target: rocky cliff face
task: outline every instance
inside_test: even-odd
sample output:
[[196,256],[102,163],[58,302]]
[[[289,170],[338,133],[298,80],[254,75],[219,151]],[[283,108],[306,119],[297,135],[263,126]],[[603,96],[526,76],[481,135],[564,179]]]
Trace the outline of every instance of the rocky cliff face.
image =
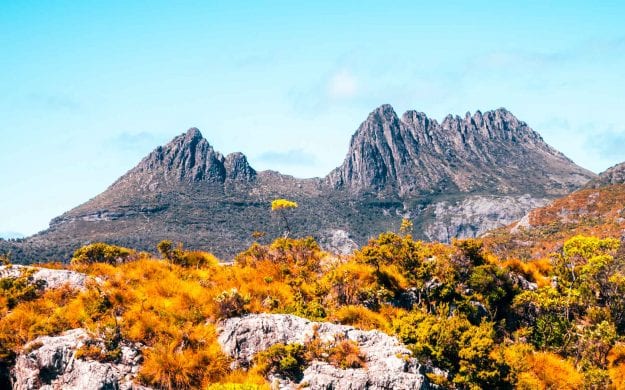
[[356,390],[361,389],[427,389],[431,388],[424,374],[430,372],[442,373],[442,371],[420,365],[411,355],[410,351],[395,338],[378,331],[362,331],[349,326],[314,322],[291,315],[269,314],[259,314],[229,319],[223,322],[220,328],[219,341],[225,353],[236,359],[236,364],[242,367],[248,367],[256,353],[264,350],[277,343],[289,344],[296,343],[303,344],[316,334],[323,341],[332,341],[339,336],[357,342],[366,359],[366,368],[352,369],[340,369],[324,362],[315,361],[305,369],[303,377],[299,383],[294,383],[284,378],[273,378],[282,389],[297,389],[298,385],[306,383],[312,389]]
[[504,108],[482,114],[479,110],[473,115],[467,113],[465,117],[447,116],[441,124],[416,111],[408,111],[400,119],[390,105],[384,105],[371,113],[352,138],[349,151],[343,164],[327,176],[328,183],[334,188],[347,189],[353,192],[385,192],[406,196],[444,192],[467,192],[486,191],[505,194],[542,193],[553,195],[562,195],[578,188],[589,180],[593,174],[576,166],[566,157],[546,144],[538,134]]
[[427,208],[431,215],[423,225],[423,231],[425,236],[432,241],[448,242],[455,238],[477,237],[493,229],[498,228],[523,217],[528,210],[543,206],[549,202],[548,198],[533,197],[528,194],[520,196],[493,196],[481,195],[469,196],[457,201],[444,201],[435,203]]
[[504,109],[460,117],[448,116],[440,123],[417,111],[408,111],[400,118],[390,105],[383,105],[372,112],[354,134],[344,163],[324,178],[298,179],[272,171],[255,172],[241,152],[224,156],[213,148],[195,127],[153,151],[100,195],[52,220],[48,230],[18,242],[0,241],[0,253],[11,249],[15,261],[67,260],[75,249],[90,242],[100,241],[152,251],[161,239],[183,242],[188,248],[208,250],[227,260],[251,244],[253,231],[264,231],[268,240],[283,235],[283,225],[269,210],[269,203],[276,198],[287,198],[297,201],[301,207],[291,212],[292,235],[312,235],[331,250],[348,251],[383,231],[397,230],[402,218],[410,218],[414,224],[413,234],[416,238],[447,241],[452,238],[476,236],[491,228],[507,224],[521,217],[534,207],[582,186],[596,175],[575,164],[545,143],[538,133]]
[[625,242],[625,176],[625,162],[609,168],[581,189],[561,198],[556,199],[541,207],[534,208],[514,223],[491,231],[485,237],[485,244],[498,255],[520,258],[542,258],[560,250],[565,241],[576,235],[603,237],[620,237],[622,242]]
[[197,128],[191,128],[185,133],[176,137],[167,145],[158,147],[141,161],[138,165],[117,181],[114,186],[132,185],[140,188],[152,190],[191,183],[209,183],[222,184],[228,180],[234,180],[253,181],[256,175],[256,171],[250,167],[245,156],[240,153],[233,153],[225,157],[221,153],[214,150]]

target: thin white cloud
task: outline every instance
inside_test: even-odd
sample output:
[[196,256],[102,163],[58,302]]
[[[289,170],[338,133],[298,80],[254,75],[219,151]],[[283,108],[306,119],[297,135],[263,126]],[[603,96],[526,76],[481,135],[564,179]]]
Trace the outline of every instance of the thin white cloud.
[[332,74],[328,81],[327,88],[328,96],[335,99],[343,99],[355,97],[357,95],[359,88],[357,79],[352,73],[344,69]]

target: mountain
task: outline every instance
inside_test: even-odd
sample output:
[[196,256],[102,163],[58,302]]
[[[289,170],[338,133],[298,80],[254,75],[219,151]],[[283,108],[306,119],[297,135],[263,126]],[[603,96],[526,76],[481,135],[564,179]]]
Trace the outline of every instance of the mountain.
[[0,241],[0,251],[11,249],[15,260],[29,262],[50,259],[67,259],[76,248],[90,242],[101,241],[152,251],[160,240],[167,239],[184,243],[187,247],[209,250],[226,259],[250,245],[255,231],[266,232],[265,241],[284,233],[282,223],[268,210],[271,200],[284,197],[297,201],[300,206],[289,214],[293,235],[312,235],[330,250],[347,251],[383,231],[397,230],[402,218],[410,218],[414,224],[414,236],[422,239],[448,241],[452,238],[474,236],[520,218],[529,210],[583,186],[596,175],[580,167],[544,142],[540,135],[505,109],[459,116],[447,116],[440,124],[417,111],[408,111],[400,118],[390,105],[383,105],[372,112],[353,135],[345,161],[324,178],[299,179],[272,171],[255,171],[242,153],[235,153],[224,156],[213,148],[195,127],[176,137],[168,144],[157,148],[100,195],[52,220],[49,229],[17,243]]
[[554,252],[569,238],[576,235],[596,236],[601,238],[618,237],[625,241],[625,162],[607,169],[581,189],[556,200],[545,206],[532,210],[521,219],[511,224],[488,233],[484,239],[488,247],[497,254],[525,259],[540,258]]
[[549,195],[562,195],[585,184],[592,175],[576,166],[568,158],[545,143],[540,135],[503,108],[483,114],[478,111],[472,116],[468,113],[462,118],[449,115],[440,123],[427,117],[424,113],[408,111],[399,119],[390,105],[384,105],[371,113],[352,138],[349,152],[343,164],[328,175],[327,179],[330,185],[336,188],[344,188],[354,192],[371,191],[386,191],[403,197],[426,193],[458,192],[465,193],[484,191],[505,194],[531,193]]

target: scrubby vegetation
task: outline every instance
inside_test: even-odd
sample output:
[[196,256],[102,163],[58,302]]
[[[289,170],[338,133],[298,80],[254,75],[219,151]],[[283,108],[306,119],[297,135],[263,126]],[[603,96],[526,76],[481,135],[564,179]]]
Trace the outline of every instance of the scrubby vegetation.
[[511,226],[491,231],[484,240],[485,246],[496,255],[503,257],[516,257],[522,259],[535,259],[548,257],[550,253],[557,252],[566,240],[576,235],[592,236],[600,238],[621,237],[625,228],[625,184],[618,184],[597,188],[588,188],[577,191],[565,197],[556,200],[544,207],[532,210],[527,217],[527,222],[531,225],[531,229],[521,227],[511,234]]
[[115,265],[126,261],[135,259],[141,256],[135,251],[130,249],[103,243],[93,243],[95,244],[90,244],[76,250],[71,261],[74,264],[82,264],[103,263]]
[[544,389],[623,388],[625,383],[625,257],[618,239],[574,236],[546,256],[532,261],[495,255],[486,250],[480,240],[459,240],[450,245],[414,241],[404,228],[403,234],[384,233],[348,257],[336,257],[323,252],[312,238],[280,238],[268,245],[255,244],[237,256],[233,265],[220,265],[211,254],[187,251],[168,242],[159,243],[162,260],[140,255],[129,249],[96,244],[78,250],[69,267],[98,277],[105,282],[91,284],[83,292],[64,288],[46,291],[28,282],[29,274],[0,280],[0,364],[6,368],[29,340],[79,327],[86,328],[107,345],[87,345],[80,351],[81,357],[115,361],[119,339],[142,343],[144,360],[138,379],[144,384],[165,389],[267,388],[267,374],[297,379],[312,360],[323,360],[342,368],[366,367],[366,358],[355,343],[338,338],[332,344],[313,339],[302,345],[276,345],[257,355],[250,370],[231,369],[231,359],[223,354],[216,340],[216,323],[221,319],[255,312],[289,313],[319,321],[332,321],[367,329],[378,329],[397,336],[421,360],[447,371],[447,376],[428,374],[432,382],[459,389],[498,388]]

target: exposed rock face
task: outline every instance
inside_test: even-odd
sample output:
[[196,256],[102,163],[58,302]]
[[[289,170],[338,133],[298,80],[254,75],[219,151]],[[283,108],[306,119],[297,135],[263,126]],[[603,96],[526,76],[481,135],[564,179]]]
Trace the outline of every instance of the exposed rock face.
[[232,180],[248,181],[252,181],[256,176],[256,172],[249,164],[247,160],[246,156],[239,152],[231,153],[232,154],[227,155],[224,161],[224,165],[226,172],[226,178]]
[[136,185],[154,189],[168,185],[178,185],[182,183],[196,183],[200,182],[213,183],[223,183],[227,180],[241,180],[250,181],[255,178],[256,173],[249,165],[245,156],[240,153],[234,153],[225,157],[214,149],[202,135],[197,128],[191,128],[186,133],[174,138],[168,145],[158,147],[122,178],[131,182]]
[[525,229],[530,229],[531,227],[530,221],[530,217],[529,213],[523,216],[519,221],[514,224],[510,231],[512,234],[516,234],[520,232]]
[[88,281],[99,283],[99,279],[75,271],[51,269],[35,267],[29,267],[18,265],[13,265],[9,266],[0,266],[0,279],[5,278],[17,278],[22,276],[26,273],[30,273],[30,279],[35,283],[46,289],[52,289],[61,287],[65,285],[69,286],[70,288],[82,290],[86,288]]
[[32,390],[39,389],[50,390],[57,389],[78,390],[91,389],[95,390],[132,389],[148,389],[134,384],[133,380],[138,372],[141,356],[136,348],[129,346],[122,347],[122,356],[120,364],[97,362],[99,361],[76,359],[76,351],[91,338],[84,329],[74,329],[55,337],[46,336],[40,337],[26,345],[24,353],[18,355],[15,366],[12,370],[12,384],[14,390]]
[[354,135],[344,163],[324,178],[298,179],[272,171],[255,172],[241,152],[224,156],[213,148],[195,127],[155,150],[98,196],[52,220],[48,230],[16,242],[0,240],[0,253],[12,250],[14,261],[24,263],[49,260],[67,260],[79,246],[98,241],[154,252],[157,242],[165,239],[184,243],[187,248],[210,251],[227,261],[254,242],[252,232],[263,231],[267,241],[283,234],[283,223],[269,211],[270,202],[278,197],[298,201],[300,207],[288,213],[292,236],[314,236],[327,250],[342,252],[352,250],[351,240],[360,246],[383,231],[398,231],[402,217],[413,220],[415,238],[446,241],[456,237],[472,237],[494,227],[508,224],[526,214],[531,208],[582,186],[595,175],[579,167],[545,143],[537,133],[504,109],[460,117],[448,116],[440,123],[417,111],[408,111],[400,119],[390,105],[383,105],[372,112]]
[[518,273],[514,272],[510,272],[509,275],[514,284],[519,288],[523,290],[534,291],[538,289],[538,285],[537,283],[528,281],[525,277]]
[[470,196],[459,202],[452,203],[445,201],[437,203],[431,206],[433,217],[424,226],[424,232],[428,239],[435,241],[447,242],[454,238],[461,238],[476,237],[488,231],[502,226],[512,221],[522,218],[526,211],[534,208],[543,206],[550,201],[546,198],[534,198],[528,194],[520,196]]
[[224,182],[226,175],[223,162],[224,158],[219,152],[215,152],[206,139],[204,139],[198,129],[192,128],[185,134],[177,137],[165,148],[159,147],[144,159],[133,171],[144,177],[153,175],[159,177],[164,176],[169,179],[192,182],[205,181]]
[[600,176],[588,183],[588,187],[595,188],[599,188],[608,185],[621,184],[625,184],[625,162],[615,165],[603,172],[598,175]]
[[405,196],[423,193],[454,192],[474,192],[486,189],[502,194],[520,194],[525,192],[563,195],[585,184],[594,174],[574,165],[568,158],[545,143],[540,135],[503,108],[482,114],[478,110],[472,117],[468,112],[464,118],[448,115],[441,124],[420,112],[408,111],[400,119],[390,105],[384,105],[371,113],[352,138],[350,148],[344,163],[328,175],[327,180],[334,188],[345,188],[355,192],[385,191]]
[[340,229],[333,229],[328,231],[322,236],[321,236],[319,244],[327,251],[332,253],[345,255],[351,253],[358,248],[358,244],[352,239],[350,237],[348,232],[344,230]]
[[[400,344],[398,340],[379,331],[362,331],[352,327],[327,323],[312,322],[292,315],[268,314],[259,314],[229,319],[223,322],[220,328],[219,342],[226,353],[234,358],[241,367],[248,367],[255,354],[275,344],[304,343],[312,337],[316,327],[318,337],[325,341],[332,340],[339,334],[358,343],[360,349],[366,357],[366,368],[342,370],[324,362],[314,362],[304,370],[304,376],[300,383],[306,383],[311,389],[426,389],[430,388],[424,373],[428,370],[411,357],[410,351]],[[295,388],[297,384],[282,382],[282,388]]]
[[566,240],[576,235],[603,237],[621,237],[625,243],[625,182],[621,182],[625,168],[625,164],[619,164],[600,174],[598,178],[588,183],[585,187],[566,196],[553,200],[547,205],[533,209],[515,223],[489,232],[484,238],[484,244],[493,253],[505,258],[536,259],[544,258],[559,251]]

